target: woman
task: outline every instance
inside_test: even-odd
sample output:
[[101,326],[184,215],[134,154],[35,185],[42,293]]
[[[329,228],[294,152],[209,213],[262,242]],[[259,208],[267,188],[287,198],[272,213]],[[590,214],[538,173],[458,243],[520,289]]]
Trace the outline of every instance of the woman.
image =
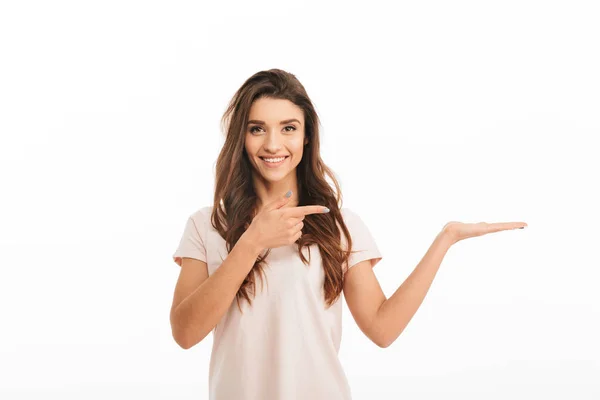
[[[473,224],[447,223],[419,265],[392,297],[386,298],[372,270],[382,256],[369,230],[358,214],[342,206],[339,183],[320,157],[319,120],[305,89],[294,75],[278,69],[258,72],[248,79],[234,95],[222,119],[227,138],[217,160],[214,204],[200,209],[190,215],[173,259],[181,268],[174,295],[171,316],[172,335],[181,348],[189,349],[213,331],[214,337],[209,373],[209,398],[213,400],[233,399],[256,400],[300,399],[321,400],[351,399],[351,392],[338,356],[341,337],[342,291],[355,321],[364,334],[380,347],[387,347],[400,335],[422,302],[445,254],[451,245],[462,239],[487,233],[526,226],[526,223]],[[325,180],[328,175],[336,190]]]

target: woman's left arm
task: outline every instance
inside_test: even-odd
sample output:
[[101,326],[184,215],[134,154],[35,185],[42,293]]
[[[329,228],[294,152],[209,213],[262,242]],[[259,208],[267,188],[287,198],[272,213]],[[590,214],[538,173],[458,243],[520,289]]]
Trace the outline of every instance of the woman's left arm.
[[408,324],[422,303],[428,291],[446,253],[452,245],[452,241],[446,232],[442,231],[437,236],[428,250],[414,270],[389,299],[386,299],[370,265],[370,260],[363,261],[352,268],[346,273],[344,285],[344,296],[351,312],[360,329],[378,346],[384,348],[392,344]]
[[344,296],[351,312],[360,329],[375,343],[381,347],[387,347],[393,343],[406,327],[422,303],[428,291],[444,257],[452,245],[462,240],[495,232],[517,229],[522,229],[528,226],[525,222],[480,223],[463,223],[451,220],[439,233],[428,250],[414,270],[389,299],[386,298],[372,269],[372,265],[370,260],[361,261],[346,272],[344,284]]

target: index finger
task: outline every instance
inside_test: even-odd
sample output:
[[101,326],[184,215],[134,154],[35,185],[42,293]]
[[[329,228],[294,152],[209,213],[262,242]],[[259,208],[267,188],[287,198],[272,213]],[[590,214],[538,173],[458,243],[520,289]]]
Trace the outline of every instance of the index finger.
[[318,213],[321,214],[329,211],[329,209],[323,206],[313,205],[308,206],[301,206],[291,207],[286,210],[287,216],[296,217],[301,217],[305,215]]
[[505,222],[503,223],[492,223],[488,224],[488,230],[490,233],[493,232],[497,232],[501,231],[508,230],[523,228],[528,226],[527,223],[523,222]]

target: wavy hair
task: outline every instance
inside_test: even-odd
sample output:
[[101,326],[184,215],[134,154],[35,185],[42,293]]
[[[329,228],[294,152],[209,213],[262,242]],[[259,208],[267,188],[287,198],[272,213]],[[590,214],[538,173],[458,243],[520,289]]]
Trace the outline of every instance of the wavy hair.
[[[211,222],[213,226],[225,240],[229,253],[252,221],[257,205],[257,198],[252,179],[252,166],[245,150],[245,133],[250,110],[253,102],[261,98],[284,99],[290,101],[302,109],[305,120],[305,138],[309,139],[304,149],[302,158],[296,169],[298,188],[298,206],[319,204],[330,208],[330,213],[305,215],[302,235],[296,242],[302,262],[306,265],[310,259],[310,248],[308,248],[309,260],[305,258],[301,248],[317,243],[320,252],[325,275],[323,287],[325,301],[328,308],[338,299],[343,288],[343,267],[348,261],[352,246],[352,240],[341,213],[342,198],[340,186],[333,173],[320,158],[319,121],[316,111],[303,86],[293,74],[279,69],[271,69],[256,73],[245,81],[231,99],[221,121],[221,127],[225,135],[225,142],[217,159],[214,200]],[[239,309],[242,297],[252,305],[250,294],[256,295],[256,276],[260,275],[262,281],[264,275],[263,264],[271,249],[267,249],[266,253],[258,257],[236,294]],[[340,230],[345,234],[347,249],[342,249]],[[326,181],[326,176],[330,177],[335,189]]]

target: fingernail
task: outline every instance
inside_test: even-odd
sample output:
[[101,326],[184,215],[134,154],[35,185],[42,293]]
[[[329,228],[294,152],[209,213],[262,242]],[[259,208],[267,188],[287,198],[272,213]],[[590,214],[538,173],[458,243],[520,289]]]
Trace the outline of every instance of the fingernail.
[[324,213],[330,212],[329,208],[325,207],[323,210]]
[[286,194],[285,197],[289,198],[291,196],[292,192],[290,189]]

